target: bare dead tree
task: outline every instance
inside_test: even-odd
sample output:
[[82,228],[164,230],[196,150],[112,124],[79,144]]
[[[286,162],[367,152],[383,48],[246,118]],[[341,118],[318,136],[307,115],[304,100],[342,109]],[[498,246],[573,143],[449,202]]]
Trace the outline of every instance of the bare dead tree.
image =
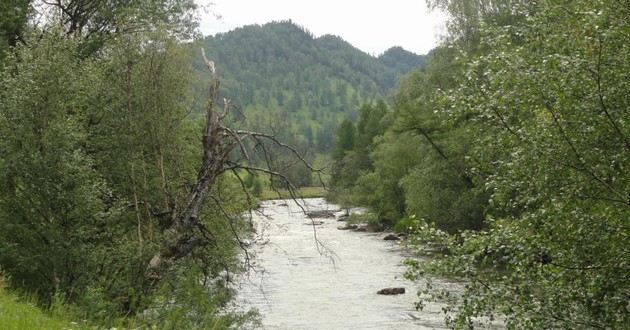
[[[202,247],[216,244],[216,239],[200,219],[200,212],[206,201],[213,201],[213,205],[227,220],[237,241],[245,252],[246,258],[250,258],[244,245],[238,236],[238,232],[233,226],[235,218],[226,211],[220,198],[211,194],[212,189],[221,175],[231,171],[240,182],[250,206],[253,202],[238,171],[245,171],[252,174],[259,173],[278,178],[286,184],[291,198],[297,203],[304,213],[306,213],[305,203],[299,196],[296,188],[286,176],[274,170],[271,165],[265,143],[272,143],[287,150],[319,176],[321,182],[321,170],[316,169],[305,160],[304,156],[291,146],[280,141],[273,135],[251,131],[232,129],[222,123],[231,110],[231,101],[225,98],[219,101],[220,80],[214,62],[207,59],[203,48],[202,55],[211,76],[210,95],[206,110],[206,118],[202,136],[203,156],[196,180],[187,196],[185,205],[181,207],[172,203],[166,214],[168,218],[164,229],[165,237],[162,247],[151,259],[146,268],[145,277],[152,283],[158,280],[179,260],[193,254]],[[251,152],[263,152],[263,158],[267,160],[266,166],[253,166],[250,157]],[[324,246],[318,241],[314,228],[314,236],[318,249]],[[249,149],[247,145],[255,145]]]

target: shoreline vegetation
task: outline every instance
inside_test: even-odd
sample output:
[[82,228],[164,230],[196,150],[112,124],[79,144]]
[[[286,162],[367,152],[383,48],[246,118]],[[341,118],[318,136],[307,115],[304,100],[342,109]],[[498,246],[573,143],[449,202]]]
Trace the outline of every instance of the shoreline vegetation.
[[397,227],[408,230],[416,261],[408,263],[410,279],[421,280],[428,276],[459,278],[468,283],[461,295],[447,296],[428,282],[418,296],[418,306],[446,299],[445,324],[454,329],[470,329],[478,318],[503,318],[506,328],[525,329],[552,328],[625,329],[630,327],[627,298],[630,287],[628,280],[630,197],[630,127],[627,120],[630,101],[628,95],[630,8],[618,1],[576,0],[560,4],[552,1],[496,1],[441,0],[429,2],[450,14],[446,40],[430,52],[424,67],[403,78],[389,100],[361,106],[357,118],[347,118],[338,128],[329,185],[341,204],[366,206],[373,215],[371,221],[387,228]]
[[[312,186],[308,187],[304,187],[298,188],[296,194],[298,198],[315,198],[326,197],[327,191],[324,187],[318,186]],[[262,191],[261,196],[257,198],[261,201],[281,199],[290,199],[291,195],[288,190],[284,189],[279,189],[275,191],[271,189],[267,188]]]

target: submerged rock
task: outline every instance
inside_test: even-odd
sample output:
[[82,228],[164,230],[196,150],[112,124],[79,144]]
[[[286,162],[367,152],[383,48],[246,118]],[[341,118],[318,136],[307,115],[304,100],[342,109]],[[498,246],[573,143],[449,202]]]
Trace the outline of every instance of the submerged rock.
[[399,287],[396,287],[392,288],[385,288],[378,291],[377,290],[377,294],[384,295],[392,295],[405,294],[405,288]]
[[306,213],[308,217],[315,218],[335,218],[335,213],[338,211],[332,210],[318,210],[316,211],[310,211]]
[[383,239],[389,241],[395,241],[400,240],[400,237],[396,235],[392,234],[388,234],[390,235],[386,235]]
[[303,223],[306,225],[313,225],[317,226],[319,225],[323,225],[324,223],[323,221],[315,220],[311,222]]

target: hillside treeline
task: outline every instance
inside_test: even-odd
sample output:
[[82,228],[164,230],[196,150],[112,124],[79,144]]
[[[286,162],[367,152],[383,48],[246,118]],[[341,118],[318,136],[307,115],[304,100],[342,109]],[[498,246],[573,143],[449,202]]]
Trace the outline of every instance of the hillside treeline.
[[[330,35],[315,37],[305,29],[288,20],[261,25],[250,25],[225,33],[205,37],[201,43],[210,57],[223,64],[222,71],[224,94],[237,103],[250,128],[273,132],[280,137],[314,153],[329,153],[334,147],[335,129],[344,117],[356,117],[356,110],[362,103],[384,97],[394,87],[401,76],[423,65],[424,57],[409,52],[399,47],[392,48],[377,57],[365,53],[338,37]],[[208,79],[203,62],[198,57],[195,66],[198,76],[196,85],[199,96],[204,94]],[[203,108],[203,103],[197,103],[198,108]]]

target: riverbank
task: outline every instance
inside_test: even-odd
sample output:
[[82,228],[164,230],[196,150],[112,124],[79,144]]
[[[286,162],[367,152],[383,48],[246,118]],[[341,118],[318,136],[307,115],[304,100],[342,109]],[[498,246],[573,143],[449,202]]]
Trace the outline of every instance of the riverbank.
[[64,330],[79,329],[78,323],[71,321],[73,317],[64,315],[62,310],[58,310],[53,313],[48,313],[38,307],[32,302],[23,299],[14,294],[10,293],[5,290],[2,278],[0,276],[0,328],[8,330],[24,330],[39,329]]
[[[320,198],[326,196],[327,192],[325,188],[320,186],[314,186],[310,187],[302,187],[298,189],[298,196],[304,198]],[[282,189],[275,191],[266,187],[259,198],[261,201],[274,200],[281,198],[287,199],[291,199],[291,195],[288,190]]]

